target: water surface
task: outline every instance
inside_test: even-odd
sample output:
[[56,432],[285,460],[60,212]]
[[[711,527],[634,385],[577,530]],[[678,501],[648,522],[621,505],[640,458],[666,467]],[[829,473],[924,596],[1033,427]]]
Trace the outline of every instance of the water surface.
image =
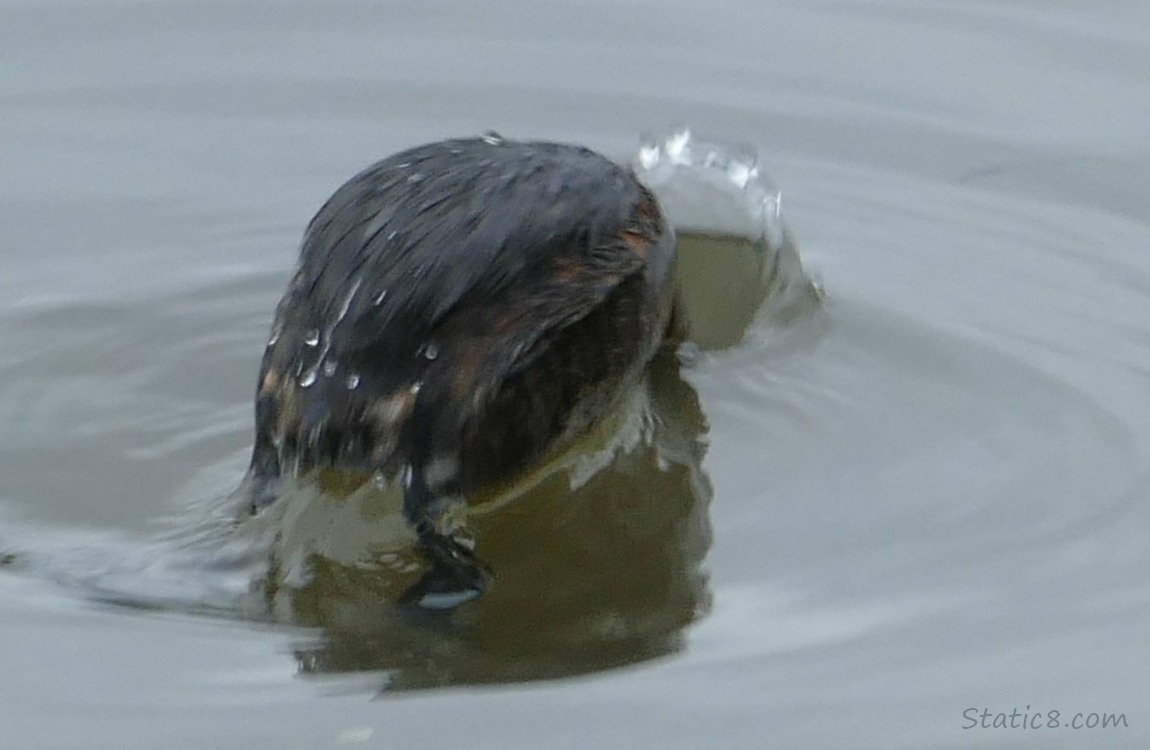
[[[92,2],[0,3],[0,200],[5,216],[0,245],[0,547],[18,553],[0,580],[0,718],[15,745],[48,748],[431,746],[540,747],[630,746],[764,748],[1138,747],[1146,744],[1150,605],[1147,571],[1150,333],[1150,160],[1143,127],[1150,114],[1150,8],[1138,2],[881,2],[448,4]],[[340,182],[376,157],[436,137],[484,132],[579,141],[620,157],[633,153],[640,132],[678,122],[759,148],[805,262],[827,289],[821,310],[783,325],[767,314],[740,339],[664,371],[682,434],[706,437],[663,487],[684,542],[667,562],[655,613],[666,637],[580,652],[562,632],[563,608],[539,653],[509,624],[531,608],[511,603],[489,622],[492,648],[471,651],[459,682],[499,686],[443,688],[380,701],[389,674],[367,667],[396,652],[374,619],[367,638],[355,629],[372,603],[313,597],[291,618],[214,607],[246,582],[227,567],[188,576],[170,542],[173,529],[212,528],[211,509],[234,488],[247,460],[255,369],[305,221]],[[1125,713],[1129,727],[1096,731],[963,729],[968,709]],[[583,593],[637,613],[642,602],[625,581]],[[450,636],[419,638],[409,652],[457,647]],[[502,512],[489,516],[507,540],[524,528]],[[524,659],[480,658],[520,647]],[[555,576],[580,569],[550,560]]]

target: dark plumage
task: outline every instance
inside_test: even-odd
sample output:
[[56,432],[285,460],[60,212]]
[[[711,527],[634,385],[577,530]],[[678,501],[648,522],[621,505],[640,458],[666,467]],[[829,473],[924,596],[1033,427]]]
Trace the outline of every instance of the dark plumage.
[[653,355],[666,329],[673,293],[674,237],[652,194],[627,170],[585,148],[541,142],[513,142],[491,137],[430,143],[379,161],[339,188],[310,223],[302,244],[298,269],[276,312],[272,337],[261,364],[251,473],[258,503],[274,499],[274,479],[325,465],[405,477],[405,512],[437,566],[460,565],[461,550],[433,528],[442,501],[465,496],[488,484],[510,478],[568,442],[604,416]]

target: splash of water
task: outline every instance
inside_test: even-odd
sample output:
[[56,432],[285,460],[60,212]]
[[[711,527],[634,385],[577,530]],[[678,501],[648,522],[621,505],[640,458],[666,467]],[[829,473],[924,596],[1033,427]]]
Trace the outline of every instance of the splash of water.
[[762,167],[758,151],[751,145],[731,144],[696,138],[688,128],[677,128],[661,136],[645,136],[631,164],[637,176],[655,193],[679,236],[679,278],[678,309],[688,341],[705,349],[722,349],[739,344],[755,321],[785,324],[817,306],[822,296],[821,288],[804,270],[798,251],[781,215],[782,193]]
[[637,175],[656,192],[676,227],[702,233],[737,234],[776,248],[784,244],[785,232],[781,210],[782,193],[761,167],[758,151],[750,144],[730,144],[696,138],[688,128],[681,127],[661,136],[645,135],[633,162]]

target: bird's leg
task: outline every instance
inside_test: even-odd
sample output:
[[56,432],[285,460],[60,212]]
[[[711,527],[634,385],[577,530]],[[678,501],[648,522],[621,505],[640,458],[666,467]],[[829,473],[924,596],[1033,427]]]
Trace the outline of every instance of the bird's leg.
[[448,610],[479,597],[486,589],[491,573],[467,546],[438,530],[435,524],[435,497],[428,487],[419,469],[411,468],[405,484],[403,513],[417,534],[416,547],[432,568],[399,598],[401,603],[432,610]]

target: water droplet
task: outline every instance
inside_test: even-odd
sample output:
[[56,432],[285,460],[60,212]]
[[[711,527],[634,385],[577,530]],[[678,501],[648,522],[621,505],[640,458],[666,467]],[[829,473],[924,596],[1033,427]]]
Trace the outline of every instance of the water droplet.
[[825,298],[825,287],[824,280],[821,273],[816,272],[811,275],[810,281],[811,286],[817,298],[821,300]]
[[378,295],[374,298],[373,303],[376,307],[382,304],[388,293],[386,289],[381,291],[380,291]]
[[340,309],[336,317],[336,324],[345,318],[356,295],[361,285],[361,279],[357,279],[354,283],[351,288],[342,301]]
[[386,489],[387,483],[385,475],[382,471],[377,471],[372,474],[372,484],[378,489]]
[[756,165],[735,160],[729,163],[727,167],[727,173],[730,180],[736,187],[745,188],[756,176],[757,170]]
[[415,382],[410,386],[409,391],[412,395],[417,395],[420,391],[422,386],[422,382]]
[[360,385],[361,379],[358,374],[352,373],[347,377],[346,384],[348,390],[354,390]]
[[336,371],[338,366],[336,361],[329,359],[324,362],[323,367],[323,372],[326,377],[330,377],[334,375]]
[[645,142],[640,147],[638,154],[638,161],[641,168],[645,170],[651,170],[660,163],[662,150],[660,144],[652,142],[649,143]]
[[691,155],[690,143],[691,139],[691,134],[689,129],[684,127],[671,134],[664,142],[664,151],[672,162],[679,164],[686,164],[690,163]]
[[320,340],[320,332],[316,329],[310,329],[305,335],[303,342],[307,347],[314,347],[318,345]]
[[501,145],[505,143],[505,139],[497,132],[493,130],[488,130],[483,134],[482,139],[484,142],[490,145]]
[[272,347],[277,343],[281,336],[283,328],[283,322],[278,319],[274,323],[267,343],[267,347]]
[[439,354],[438,346],[434,342],[430,342],[424,346],[423,355],[427,360],[435,360]]
[[407,183],[417,183],[421,182],[424,178],[423,174],[419,172],[415,172],[407,177]]
[[313,367],[301,374],[298,383],[303,388],[307,388],[314,384],[317,378],[317,371],[315,367]]
[[401,169],[405,169],[411,165],[411,163],[409,162],[404,162],[396,165],[396,168]]

